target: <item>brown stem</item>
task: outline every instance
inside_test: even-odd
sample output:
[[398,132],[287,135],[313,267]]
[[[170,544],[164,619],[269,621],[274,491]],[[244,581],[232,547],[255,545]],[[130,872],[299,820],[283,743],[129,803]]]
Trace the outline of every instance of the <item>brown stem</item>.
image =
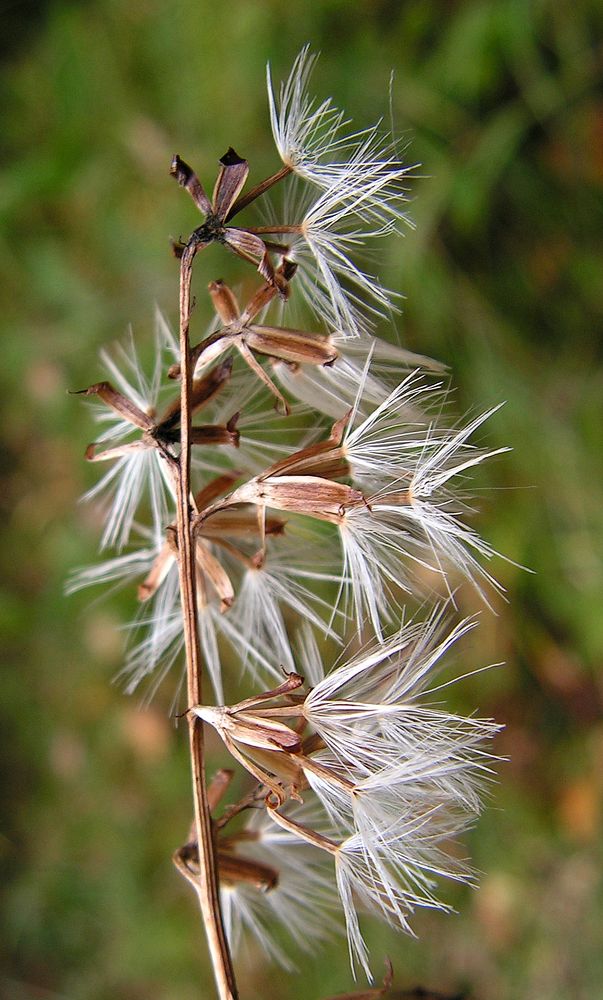
[[266,805],[271,817],[279,826],[306,841],[314,846],[326,851],[333,856],[337,856],[340,845],[323,835],[295,821],[279,812],[278,806],[273,803],[268,795],[266,801]]
[[226,222],[228,222],[245,207],[273,186],[292,172],[292,168],[286,165],[278,171],[257,185],[246,194],[237,199],[226,217]]
[[221,817],[216,820],[216,828],[221,831],[226,827],[231,820],[245,810],[256,807],[260,804],[263,805],[266,793],[266,787],[262,784],[257,784],[245,795],[237,802],[227,807],[224,811]]
[[257,235],[270,234],[299,234],[302,230],[301,225],[280,225],[277,224],[273,225],[254,227],[245,227],[244,231]]
[[[183,250],[180,271],[180,343],[181,379],[181,446],[177,484],[177,526],[179,561],[179,574],[187,671],[187,687],[188,705],[202,704],[202,671],[198,631],[195,577],[194,544],[191,528],[190,478],[192,366],[190,362],[189,325],[191,307],[190,294],[193,261],[197,248],[193,243]],[[217,866],[205,776],[203,725],[193,713],[188,713],[195,823],[200,874],[195,888],[199,899],[216,983],[220,1000],[237,1000],[238,995],[231,958],[221,916]]]

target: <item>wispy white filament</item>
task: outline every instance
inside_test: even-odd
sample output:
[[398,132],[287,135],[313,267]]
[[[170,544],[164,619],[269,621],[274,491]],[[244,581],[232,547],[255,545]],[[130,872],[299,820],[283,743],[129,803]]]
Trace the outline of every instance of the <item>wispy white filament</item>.
[[[284,931],[296,951],[313,952],[340,930],[336,892],[325,857],[306,843],[278,826],[263,812],[256,811],[246,825],[244,836],[234,853],[259,862],[274,870],[277,880],[275,887],[260,891],[255,887],[241,882],[221,888],[226,931],[234,951],[238,950],[243,932],[247,931],[258,941],[265,952],[286,969],[293,970],[297,967],[291,957],[277,941],[275,932]],[[316,811],[305,806],[297,810],[297,819],[310,825],[316,823]]]
[[[162,531],[168,522],[169,511],[173,509],[174,488],[164,461],[156,448],[139,447],[113,460],[108,470],[84,496],[83,501],[104,497],[105,511],[104,528],[101,539],[101,550],[108,548],[122,549],[127,545],[136,515],[142,501],[147,498],[151,508],[152,522],[156,530]],[[177,344],[162,314],[157,310],[155,326],[155,359],[150,378],[146,374],[140,362],[131,330],[123,344],[116,344],[112,353],[106,350],[101,351],[101,360],[115,388],[134,403],[140,410],[149,415],[155,414],[159,403],[163,372],[166,366],[177,358]],[[140,432],[120,416],[104,406],[95,406],[96,420],[105,427],[96,442],[108,446],[126,444],[140,437]]]
[[391,221],[408,221],[405,212],[407,178],[413,167],[402,163],[394,142],[384,131],[380,122],[361,130],[349,131],[350,122],[342,111],[337,109],[330,98],[320,102],[308,96],[307,85],[317,58],[306,45],[295,61],[288,79],[282,84],[277,98],[274,91],[269,65],[267,71],[268,95],[271,125],[276,146],[283,163],[304,179],[324,190],[339,187],[341,198],[349,203],[351,210],[358,211],[359,198],[363,215],[370,224]]
[[353,337],[369,333],[378,318],[388,316],[395,310],[394,293],[384,288],[377,277],[362,270],[356,260],[373,238],[389,235],[393,231],[390,223],[367,225],[359,213],[362,208],[362,195],[347,200],[345,186],[340,182],[322,193],[306,210],[300,225],[301,235],[294,239],[288,256],[299,265],[297,283],[312,311],[342,336]]
[[[292,367],[284,362],[274,362],[274,369],[278,379],[290,395],[312,408],[337,420],[355,408],[360,415],[367,416],[384,402],[404,371],[421,369],[442,372],[444,367],[431,359],[377,339],[367,334],[352,338],[333,335],[332,341],[340,356],[332,365],[326,366],[301,365]],[[370,368],[366,363],[370,357]]]

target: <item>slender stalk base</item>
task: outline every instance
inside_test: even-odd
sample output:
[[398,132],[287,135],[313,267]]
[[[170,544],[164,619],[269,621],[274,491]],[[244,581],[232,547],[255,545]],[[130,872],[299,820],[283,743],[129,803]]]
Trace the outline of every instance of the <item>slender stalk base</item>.
[[[177,484],[177,530],[179,557],[179,573],[187,673],[187,687],[188,705],[202,704],[202,679],[201,658],[198,634],[194,547],[191,528],[192,512],[190,502],[190,458],[191,394],[192,376],[189,345],[190,295],[192,267],[196,246],[186,246],[181,259],[180,284],[181,425],[181,446]],[[238,995],[231,958],[222,920],[219,897],[218,874],[205,776],[203,725],[192,713],[188,713],[189,735],[194,803],[194,820],[198,849],[200,873],[196,889],[204,922],[210,954],[220,1000],[237,1000]]]

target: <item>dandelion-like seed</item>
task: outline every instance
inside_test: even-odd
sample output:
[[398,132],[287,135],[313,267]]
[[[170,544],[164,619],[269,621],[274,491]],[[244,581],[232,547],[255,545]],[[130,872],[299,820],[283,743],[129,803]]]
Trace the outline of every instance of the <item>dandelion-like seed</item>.
[[289,78],[281,85],[278,101],[275,95],[269,66],[267,73],[270,118],[273,135],[278,152],[285,167],[320,189],[331,193],[336,192],[339,199],[347,202],[350,213],[359,214],[371,223],[403,222],[410,224],[406,212],[408,175],[415,167],[402,163],[394,141],[383,129],[381,121],[357,131],[349,131],[350,122],[342,111],[337,109],[330,98],[320,102],[309,96],[308,85],[317,57],[307,45],[295,60]]

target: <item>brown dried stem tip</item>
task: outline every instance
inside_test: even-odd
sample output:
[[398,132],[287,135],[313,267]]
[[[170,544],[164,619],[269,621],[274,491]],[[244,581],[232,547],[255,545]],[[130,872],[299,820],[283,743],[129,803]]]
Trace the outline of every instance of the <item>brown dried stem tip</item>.
[[194,231],[186,244],[178,243],[173,245],[175,255],[181,257],[185,246],[190,248],[196,253],[212,242],[221,242],[241,258],[254,264],[266,280],[277,287],[283,295],[285,290],[279,287],[269,253],[275,253],[284,258],[288,252],[288,246],[266,240],[248,228],[239,228],[228,225],[231,219],[244,207],[253,201],[290,172],[289,168],[284,168],[252,189],[245,197],[239,197],[249,174],[249,163],[240,157],[230,146],[219,162],[220,167],[214,187],[212,199],[208,197],[199,178],[189,165],[176,154],[173,158],[170,173],[189,194],[199,210],[205,217],[204,223]]

